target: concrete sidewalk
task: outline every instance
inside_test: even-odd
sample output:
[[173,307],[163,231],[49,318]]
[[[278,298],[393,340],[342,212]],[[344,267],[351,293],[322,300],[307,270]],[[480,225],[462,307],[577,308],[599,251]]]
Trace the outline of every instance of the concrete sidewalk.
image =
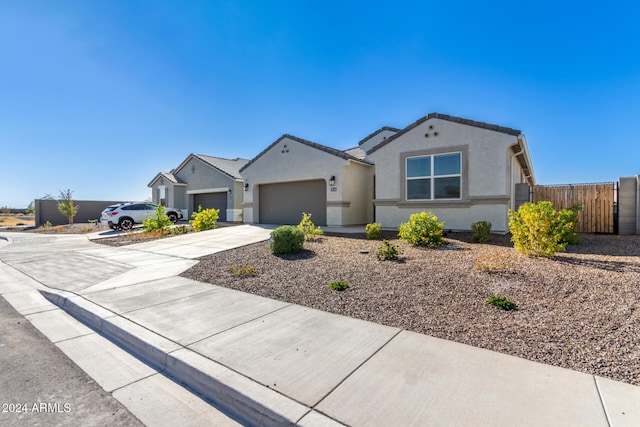
[[25,237],[15,232],[5,244],[0,239],[0,293],[34,323],[59,336],[74,336],[74,343],[66,349],[91,348],[91,343],[66,323],[53,320],[48,311],[41,311],[42,296],[132,353],[156,370],[214,402],[233,418],[250,425],[380,425],[500,425],[599,426],[640,425],[640,388],[608,379],[530,361],[406,331],[315,310],[178,277],[179,273],[197,262],[193,258],[247,243],[266,239],[271,230],[243,225],[118,248],[99,246],[77,237],[55,238]]

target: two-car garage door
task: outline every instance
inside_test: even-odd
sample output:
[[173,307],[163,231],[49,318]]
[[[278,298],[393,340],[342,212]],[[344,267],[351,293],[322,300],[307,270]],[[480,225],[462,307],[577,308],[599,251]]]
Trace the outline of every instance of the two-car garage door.
[[271,184],[263,184],[259,186],[259,222],[265,224],[299,224],[303,212],[312,214],[312,221],[317,225],[326,225],[326,184],[324,180],[315,180],[311,181],[302,181]]

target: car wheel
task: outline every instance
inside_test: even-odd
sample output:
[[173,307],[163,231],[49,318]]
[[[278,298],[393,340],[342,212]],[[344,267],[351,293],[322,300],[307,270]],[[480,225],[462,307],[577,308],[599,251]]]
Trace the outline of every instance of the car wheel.
[[176,213],[172,212],[170,212],[167,216],[172,223],[176,223],[178,221],[178,217]]
[[130,218],[122,218],[119,222],[119,224],[118,224],[121,229],[130,229],[133,227],[134,221]]

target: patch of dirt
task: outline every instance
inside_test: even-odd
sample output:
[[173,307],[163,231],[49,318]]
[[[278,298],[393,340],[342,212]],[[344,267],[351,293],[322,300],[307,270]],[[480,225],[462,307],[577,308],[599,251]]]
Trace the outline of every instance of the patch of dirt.
[[[382,242],[344,236],[326,236],[315,242],[305,242],[305,249],[301,254],[286,256],[272,255],[267,241],[201,258],[199,263],[181,276],[263,296],[451,340],[532,360],[640,385],[640,236],[581,235],[581,244],[570,246],[553,259],[527,257],[514,251],[508,236],[492,235],[490,243],[473,244],[469,233],[453,233],[446,238],[446,245],[433,249],[413,247],[389,234],[384,236],[403,250],[400,261],[379,261],[375,255]],[[519,305],[517,310],[505,312],[485,302],[491,295],[504,296]],[[254,265],[259,273],[253,277],[240,277],[231,273],[232,265]],[[486,272],[476,269],[476,260],[498,260],[495,268],[507,266],[505,271]],[[335,281],[347,281],[350,288],[341,292],[330,290],[328,284]]]
[[35,223],[32,216],[27,218],[20,216],[12,216],[0,215],[0,227],[5,227],[28,226],[34,226]]
[[84,234],[102,231],[108,231],[110,227],[97,223],[77,223],[73,224],[58,225],[49,227],[33,227],[22,230],[23,232],[45,234]]

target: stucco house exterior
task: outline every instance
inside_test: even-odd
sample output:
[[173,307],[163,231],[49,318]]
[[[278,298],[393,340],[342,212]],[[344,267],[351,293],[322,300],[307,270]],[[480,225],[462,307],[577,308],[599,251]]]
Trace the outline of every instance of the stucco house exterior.
[[192,212],[199,206],[220,209],[220,221],[271,224],[298,224],[304,211],[311,214],[316,225],[340,227],[378,222],[386,229],[395,229],[413,213],[430,210],[446,223],[446,229],[469,230],[474,221],[490,221],[495,232],[506,232],[508,228],[508,210],[517,208],[524,189],[536,184],[525,136],[519,130],[432,112],[404,128],[382,127],[361,140],[355,148],[340,150],[287,134],[279,138],[251,160],[237,158],[227,159],[192,153],[176,168],[169,172],[157,174],[150,183],[153,201]]
[[260,153],[240,170],[244,180],[243,218],[245,223],[296,224],[300,221],[303,212],[312,213],[312,219],[316,225],[343,226],[367,223],[373,221],[373,184],[374,164],[364,159],[364,153],[348,153],[290,135],[285,134]]
[[169,172],[162,172],[157,174],[148,185],[152,190],[152,199],[154,203],[161,204],[188,211],[188,216],[197,209],[200,204],[204,208],[214,208],[220,210],[219,221],[242,222],[243,181],[239,171],[250,160],[238,158],[228,159],[198,154],[190,154],[178,167]]
[[508,230],[508,209],[516,208],[516,185],[523,183],[534,185],[535,179],[525,137],[520,131],[513,129],[436,113],[431,113],[376,144],[366,144],[366,159],[375,164],[375,219],[386,228],[396,228],[399,223],[407,220],[410,214],[422,211],[431,211],[446,223],[445,228],[456,230],[469,230],[473,222],[484,220],[491,222],[493,231],[504,232]]
[[491,222],[495,232],[505,232],[508,228],[507,211],[516,207],[516,185],[524,183],[534,186],[535,180],[525,137],[519,130],[432,112],[403,129],[384,127],[366,137],[354,148],[343,151],[285,134],[238,170],[244,182],[243,221],[247,223],[295,224],[299,222],[302,212],[312,213],[316,225],[339,226],[359,225],[377,221],[385,228],[394,229],[416,212],[431,211],[446,223],[446,229],[469,230],[473,222],[484,220]]

